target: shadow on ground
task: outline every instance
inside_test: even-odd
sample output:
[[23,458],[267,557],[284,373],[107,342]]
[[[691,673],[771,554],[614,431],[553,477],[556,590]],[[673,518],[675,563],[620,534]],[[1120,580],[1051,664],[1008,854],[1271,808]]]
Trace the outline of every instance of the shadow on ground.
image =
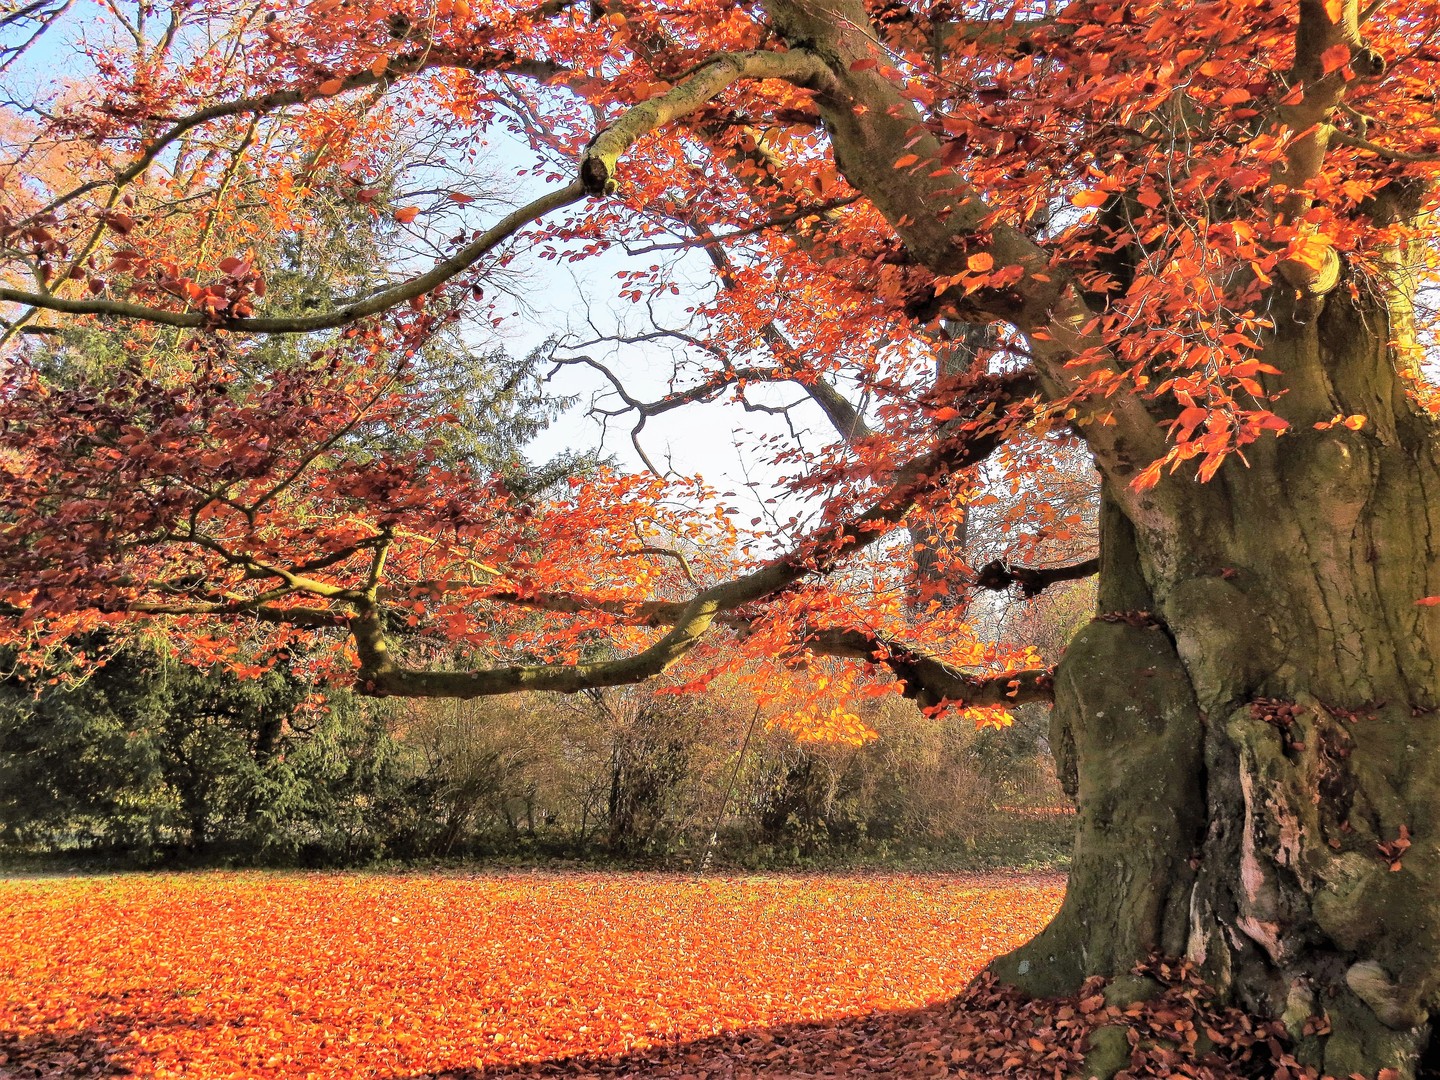
[[619,1056],[552,1059],[502,1068],[449,1070],[416,1075],[406,1080],[498,1080],[553,1077],[585,1078],[670,1077],[679,1080],[722,1080],[759,1075],[797,1077],[978,1077],[1049,1078],[1072,1074],[1081,1062],[1081,1048],[1089,1028],[1071,1008],[1068,1019],[1057,1019],[1053,1003],[1035,1003],[979,982],[961,997],[921,1009],[863,1014],[825,1022],[801,1023],[723,1033],[715,1036],[640,1049]]
[[[1260,1022],[1209,1000],[1204,986],[1187,968],[1149,968],[1170,975],[1147,1003],[1106,1003],[1102,981],[1092,979],[1077,998],[1028,1000],[981,975],[961,996],[923,1008],[727,1032],[708,1037],[639,1048],[620,1055],[554,1058],[507,1066],[457,1066],[419,1074],[393,1069],[358,1072],[327,1063],[292,1060],[287,1072],[266,1068],[255,1073],[272,1079],[292,1075],[328,1080],[507,1080],[659,1078],[678,1080],[741,1080],[752,1077],[856,1077],[1048,1080],[1087,1075],[1083,1052],[1093,1031],[1104,1028],[1111,1061],[1105,1075],[1124,1068],[1127,1078],[1187,1076],[1201,1080],[1306,1076],[1284,1045],[1284,1029],[1276,1022]],[[0,1080],[53,1080],[57,1078],[147,1075],[148,1063],[126,1036],[152,1033],[176,1022],[193,1028],[196,1020],[127,1008],[119,1001],[100,1029],[59,1032],[0,1031]]]
[[144,1076],[149,1063],[143,1059],[137,1060],[133,1038],[138,1035],[148,1037],[170,1029],[208,1030],[226,1022],[220,1017],[203,1018],[171,1006],[179,996],[172,991],[155,997],[147,989],[96,995],[95,1001],[103,1004],[103,1020],[97,1025],[62,1029],[0,1029],[0,1080],[58,1080],[75,1077]]
[[29,1080],[33,1078],[49,1078],[129,1075],[131,1070],[115,1061],[111,1046],[88,1031],[82,1030],[61,1035],[50,1033],[24,1033],[12,1031],[0,1031],[0,1077],[4,1080]]
[[[402,1080],[492,1080],[553,1077],[669,1077],[696,1080],[752,1076],[883,1076],[890,1077],[963,1076],[1052,1077],[1070,1072],[1089,1026],[1057,1022],[1052,1010],[977,984],[961,998],[914,1010],[869,1013],[827,1021],[733,1031],[699,1039],[652,1046],[616,1056],[577,1056],[499,1067],[464,1067],[407,1075]],[[134,1057],[134,1046],[123,1047],[97,1031],[79,1030],[57,1034],[0,1031],[0,1079],[11,1080],[144,1075],[147,1063]],[[153,1029],[166,1018],[122,1013],[107,1017],[106,1033]],[[297,1063],[301,1075],[330,1076],[323,1070],[309,1071]]]

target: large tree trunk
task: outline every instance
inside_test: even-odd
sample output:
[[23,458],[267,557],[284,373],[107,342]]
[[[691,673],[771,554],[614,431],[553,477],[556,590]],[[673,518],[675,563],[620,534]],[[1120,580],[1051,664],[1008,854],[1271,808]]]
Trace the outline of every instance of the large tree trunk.
[[[1061,771],[1078,798],[1079,828],[1068,896],[1054,922],[1037,939],[994,964],[1001,977],[1039,995],[1073,991],[1087,974],[1120,975],[1153,952],[1195,959],[1215,986],[1247,1010],[1284,1019],[1307,1061],[1339,1077],[1391,1068],[1413,1077],[1425,1057],[1440,996],[1440,759],[1435,747],[1440,610],[1415,601],[1439,592],[1440,482],[1433,421],[1409,401],[1394,367],[1384,315],[1332,297],[1320,322],[1302,323],[1282,313],[1267,352],[1291,389],[1282,406],[1293,431],[1246,449],[1250,467],[1232,460],[1208,486],[1195,485],[1191,519],[1164,531],[1133,525],[1108,496],[1103,518],[1099,615],[1075,640],[1057,674],[1053,743]],[[1362,430],[1314,425],[1336,414],[1366,416]]]

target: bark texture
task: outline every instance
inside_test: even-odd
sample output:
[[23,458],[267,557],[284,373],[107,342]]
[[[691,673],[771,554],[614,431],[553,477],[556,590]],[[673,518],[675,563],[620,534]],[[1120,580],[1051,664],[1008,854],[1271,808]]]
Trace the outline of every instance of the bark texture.
[[[1393,363],[1385,314],[1333,296],[1318,323],[1282,318],[1266,352],[1294,389],[1286,408],[1293,432],[1255,447],[1249,468],[1235,461],[1190,496],[1199,530],[1134,528],[1114,499],[1105,500],[1099,616],[1077,638],[1058,671],[1053,746],[1080,808],[1070,894],[1053,924],[1033,942],[994,964],[1001,976],[1039,995],[1073,990],[1087,974],[1117,975],[1153,951],[1196,959],[1217,987],[1252,1012],[1284,1018],[1306,1061],[1337,1077],[1394,1068],[1404,1078],[1431,1070],[1425,1062],[1440,998],[1440,759],[1433,745],[1440,718],[1435,661],[1440,615],[1415,600],[1438,593],[1436,548],[1439,481],[1433,421],[1410,403]],[[1314,428],[1339,413],[1365,415],[1363,429]]]

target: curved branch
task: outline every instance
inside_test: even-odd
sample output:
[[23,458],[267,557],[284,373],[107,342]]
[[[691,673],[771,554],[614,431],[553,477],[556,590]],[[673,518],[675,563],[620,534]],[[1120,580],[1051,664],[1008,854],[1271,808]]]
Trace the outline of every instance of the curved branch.
[[668,633],[643,651],[620,659],[576,664],[550,664],[515,666],[473,672],[420,670],[398,667],[391,658],[381,616],[374,607],[362,606],[349,624],[361,661],[359,689],[374,696],[428,697],[465,699],[527,690],[569,693],[642,682],[665,671],[697,644],[721,610],[725,596],[734,582],[703,591],[685,606]]
[[[788,382],[796,384],[824,411],[839,434],[846,439],[870,433],[857,410],[830,384],[821,379],[806,379],[796,372],[767,367],[729,367],[690,387],[674,391],[652,401],[641,401],[628,392],[619,376],[606,365],[588,355],[581,354],[572,357],[556,358],[555,363],[562,366],[580,365],[589,367],[604,376],[627,410],[648,419],[690,404],[710,402],[726,389],[741,383],[773,383]],[[622,411],[618,408],[603,414],[612,416]],[[690,342],[703,349],[704,343]]]
[[1053,672],[1049,669],[1026,669],[990,675],[974,675],[960,671],[942,661],[865,631],[853,629],[832,629],[818,632],[807,638],[807,643],[818,652],[867,660],[890,668],[902,685],[906,697],[914,699],[921,708],[935,708],[948,705],[970,708],[1011,707],[1032,702],[1049,702],[1053,700]]
[[963,278],[973,256],[982,252],[1017,278],[1002,288],[983,287],[967,296],[962,285],[952,284],[943,296],[968,314],[1009,323],[1021,333],[1050,399],[1066,401],[1075,408],[1074,422],[1137,524],[1164,528],[1182,497],[1164,483],[1142,493],[1131,486],[1148,464],[1166,454],[1166,432],[1139,394],[1100,395],[1092,389],[1104,378],[1124,380],[1126,371],[1107,342],[1100,321],[1074,278],[1053,265],[1049,254],[1021,227],[1004,221],[960,164],[951,165],[943,146],[902,88],[875,64],[877,47],[863,0],[828,0],[823,6],[799,0],[764,0],[780,38],[825,56],[830,79],[814,97],[827,126],[838,165],[849,183],[864,193],[889,223],[911,257],[939,278]]
[[95,315],[149,322],[173,327],[222,329],[252,334],[301,334],[340,327],[387,310],[428,293],[465,270],[544,214],[579,201],[584,194],[578,181],[544,195],[515,210],[448,259],[436,264],[431,270],[366,298],[345,301],[330,311],[303,316],[241,318],[172,311],[121,301],[89,299],[74,300],[0,286],[0,300],[76,315]]
[[665,93],[629,109],[615,123],[599,132],[586,149],[580,165],[579,178],[587,194],[600,195],[614,193],[619,157],[641,137],[674,120],[694,112],[735,82],[745,80],[780,79],[809,89],[828,83],[829,73],[823,62],[808,50],[793,49],[787,52],[761,50],[717,55],[704,62],[684,80]]
[[976,377],[966,404],[970,418],[933,451],[897,471],[891,486],[862,514],[819,530],[794,550],[748,574],[708,588],[678,608],[651,607],[652,614],[673,628],[644,651],[619,659],[579,664],[544,664],[475,671],[431,671],[403,668],[393,660],[385,634],[384,618],[373,597],[346,593],[355,613],[350,625],[361,663],[359,685],[364,692],[381,696],[453,697],[466,698],[534,689],[570,693],[587,689],[641,682],[662,672],[684,656],[723,615],[783,591],[806,577],[831,573],[843,558],[874,543],[903,518],[915,501],[958,470],[981,461],[1000,446],[1009,430],[1003,404],[1025,398],[1036,388],[1030,375]]
[[[818,376],[806,380],[790,376],[823,412],[842,441],[850,442],[868,436],[872,433],[862,414],[827,380]],[[726,290],[737,288],[737,278],[729,254],[710,229],[692,220],[690,223]],[[772,318],[760,327],[760,334],[772,354],[783,364],[795,353],[795,349],[777,322]]]
[[1416,153],[1396,150],[1357,136],[1336,128],[1330,132],[1330,136],[1335,142],[1371,153],[1386,160],[1404,163],[1431,163],[1440,162],[1440,153]]

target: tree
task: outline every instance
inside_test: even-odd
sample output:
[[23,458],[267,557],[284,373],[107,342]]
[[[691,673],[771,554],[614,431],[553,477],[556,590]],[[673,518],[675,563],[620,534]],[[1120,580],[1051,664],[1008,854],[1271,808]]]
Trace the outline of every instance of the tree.
[[326,699],[282,666],[241,675],[229,667],[198,668],[183,662],[164,641],[141,638],[111,650],[103,639],[91,638],[68,671],[58,662],[36,675],[23,667],[0,682],[0,842],[21,850],[83,852],[89,848],[148,861],[168,851],[214,858],[266,860],[357,858],[403,839],[378,813],[355,813],[354,803],[379,803],[409,780],[397,766],[397,748],[384,731],[383,705],[337,691]]
[[[88,38],[91,67],[9,124],[12,168],[47,178],[7,186],[4,233],[13,351],[4,407],[5,529],[0,548],[17,641],[36,647],[95,624],[162,616],[192,635],[216,621],[349,636],[361,686],[373,694],[452,697],[616,686],[656,676],[727,632],[736,640],[710,657],[769,655],[793,668],[824,652],[887,671],[922,707],[994,707],[1054,695],[1052,747],[1079,790],[1079,834],[1067,902],[1047,932],[994,969],[1034,993],[1074,990],[1088,974],[1119,974],[1153,951],[1191,956],[1221,989],[1258,1014],[1283,1018],[1308,1062],[1335,1075],[1421,1068],[1440,996],[1440,848],[1432,834],[1440,786],[1426,734],[1439,705],[1434,396],[1424,379],[1434,353],[1437,17],[1427,0],[1343,0],[900,5],[873,0],[509,5],[448,0],[416,10],[324,0],[298,8],[142,7],[110,45]],[[625,271],[619,298],[647,308],[682,357],[662,399],[625,398],[641,417],[722,396],[792,415],[770,386],[799,383],[813,401],[867,416],[868,435],[817,446],[785,441],[769,460],[816,509],[758,537],[699,484],[603,474],[554,499],[518,498],[479,470],[427,462],[422,445],[355,440],[356,430],[442,430],[450,421],[406,382],[407,361],[523,251],[574,262],[613,244],[671,261]],[[306,228],[324,183],[345,186],[387,131],[440,122],[461,162],[491,133],[509,129],[549,188],[489,225],[451,224],[467,193],[444,190],[382,212],[432,251],[432,267],[301,313],[265,308],[263,235],[179,266],[165,247],[186,220],[235,207],[232,163],[243,163],[278,230]],[[1081,442],[1102,478],[1098,616],[1078,633],[1053,674],[986,642],[953,606],[910,602],[908,520],[926,551],[961,519],[966,470],[995,455],[1022,486],[1067,439]],[[81,324],[132,337],[179,329],[192,362],[183,377],[138,365],[79,389],[47,385],[18,343]],[[935,345],[957,323],[994,327],[986,369],[936,377]],[[238,377],[257,341],[306,334],[311,359],[259,381]],[[1095,567],[985,574],[975,583],[1036,589]],[[718,284],[678,300],[690,251],[705,255]]]

